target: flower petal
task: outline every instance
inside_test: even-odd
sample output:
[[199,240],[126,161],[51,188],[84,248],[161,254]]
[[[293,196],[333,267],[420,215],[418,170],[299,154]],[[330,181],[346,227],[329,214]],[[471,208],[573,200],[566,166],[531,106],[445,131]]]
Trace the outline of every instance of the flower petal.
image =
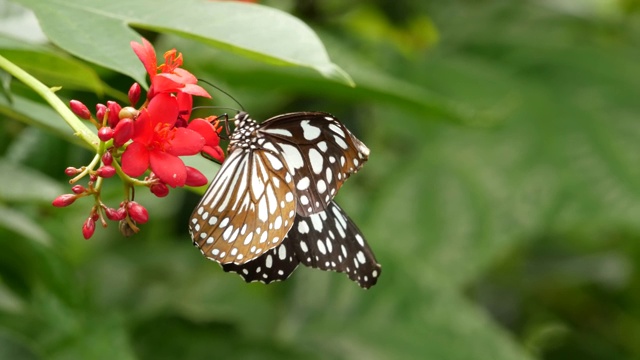
[[220,147],[221,146],[204,146],[202,150],[203,155],[217,162],[221,163],[223,162],[225,157],[224,153]]
[[194,155],[200,152],[205,144],[205,140],[202,135],[195,131],[185,128],[174,128],[174,132],[172,138],[167,141],[166,152],[175,156]]
[[197,96],[201,96],[207,98],[211,98],[211,95],[203,88],[198,85],[192,84],[185,84],[183,88],[180,89],[180,91],[189,94]]
[[121,166],[123,171],[128,175],[132,177],[137,177],[141,175],[149,168],[150,158],[147,148],[142,143],[134,142],[129,144],[122,155],[121,160]]
[[176,156],[160,151],[152,151],[150,154],[150,166],[152,170],[160,180],[170,186],[175,187],[184,186],[187,178],[187,172],[183,161]]
[[133,50],[143,64],[152,81],[157,73],[157,63],[156,54],[154,49],[152,45],[144,38],[142,38],[142,44],[137,43],[133,41],[130,44]]
[[[178,81],[184,84],[196,84],[198,80],[197,81],[197,77],[188,71],[184,69],[180,68],[176,68],[173,70],[173,74],[183,80]],[[179,80],[173,79],[177,81]]]
[[176,98],[170,94],[166,93],[159,93],[149,102],[148,109],[149,115],[151,119],[151,127],[155,130],[157,124],[163,123],[164,124],[174,125],[178,116],[178,103]]
[[165,93],[176,92],[185,85],[172,79],[168,78],[166,73],[161,73],[153,79],[153,86],[155,93]]
[[180,116],[184,119],[187,120],[190,118],[193,105],[193,99],[192,95],[182,92],[178,92],[176,96],[177,96],[178,107]]
[[186,128],[198,132],[205,140],[205,144],[209,146],[215,146],[219,145],[220,139],[218,134],[214,126],[210,122],[200,118],[192,120]]
[[148,112],[148,108],[143,108],[134,122],[134,133],[132,138],[134,142],[138,142],[146,145],[150,144],[153,138],[153,125],[151,122],[151,118]]

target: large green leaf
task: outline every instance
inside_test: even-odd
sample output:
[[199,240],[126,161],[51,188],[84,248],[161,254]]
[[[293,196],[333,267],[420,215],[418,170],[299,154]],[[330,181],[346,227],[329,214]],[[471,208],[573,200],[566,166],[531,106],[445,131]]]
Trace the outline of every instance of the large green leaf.
[[47,176],[37,171],[18,164],[14,164],[0,158],[0,183],[4,185],[0,189],[0,200],[14,202],[50,202],[64,191],[61,185]]
[[[163,0],[91,2],[86,0],[58,1],[17,0],[22,4],[34,10],[44,31],[52,42],[76,56],[130,76],[140,83],[144,83],[145,76],[143,68],[129,47],[129,41],[140,41],[140,37],[130,26],[162,32],[178,34],[221,48],[281,65],[294,65],[312,68],[329,77],[350,84],[350,77],[330,60],[324,47],[315,33],[301,21],[290,15],[275,9],[254,4],[197,0],[175,1]],[[94,32],[88,29],[101,29]]]
[[104,86],[95,71],[85,64],[66,55],[57,53],[46,47],[27,43],[13,39],[0,36],[0,48],[3,56],[44,83],[50,86],[61,86],[67,89],[75,89],[88,91],[92,91],[99,95],[104,94]]

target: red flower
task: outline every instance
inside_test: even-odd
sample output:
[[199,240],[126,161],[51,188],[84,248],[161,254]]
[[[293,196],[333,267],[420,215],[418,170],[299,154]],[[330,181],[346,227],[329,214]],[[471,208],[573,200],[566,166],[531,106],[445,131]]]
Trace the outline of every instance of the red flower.
[[183,65],[182,55],[174,49],[169,51],[164,54],[165,64],[158,66],[155,51],[153,47],[144,37],[141,44],[134,42],[130,43],[132,48],[143,64],[150,77],[151,85],[147,96],[151,100],[156,94],[163,93],[171,93],[182,92],[187,94],[212,98],[204,89],[197,85],[197,79],[193,74],[179,67]]
[[122,156],[122,170],[129,176],[138,177],[150,168],[162,182],[173,187],[184,186],[187,179],[187,170],[184,163],[178,156],[195,155],[202,150],[206,142],[204,137],[196,131],[187,127],[175,127],[179,112],[178,100],[169,93],[158,93],[149,103],[148,107],[142,110],[135,122],[133,142],[128,145]]
[[222,163],[224,160],[224,153],[219,145],[220,139],[215,127],[212,123],[213,117],[211,117],[206,119],[198,118],[189,122],[188,128],[193,130],[202,135],[205,140],[205,144],[201,151],[207,156]]

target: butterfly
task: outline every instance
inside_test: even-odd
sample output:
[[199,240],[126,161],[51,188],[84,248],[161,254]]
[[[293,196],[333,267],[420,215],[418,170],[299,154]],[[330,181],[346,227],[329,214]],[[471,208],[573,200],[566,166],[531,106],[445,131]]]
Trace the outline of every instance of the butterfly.
[[347,179],[359,170],[368,159],[369,149],[348,130],[338,119],[325,112],[298,112],[279,115],[257,124],[246,112],[239,112],[234,118],[235,129],[230,136],[226,159],[191,216],[189,231],[195,246],[208,258],[221,264],[224,270],[236,272],[247,281],[261,281],[265,283],[286,279],[300,262],[311,267],[347,273],[349,277],[363,287],[367,288],[375,284],[382,270],[361,232],[353,222],[333,200],[338,191]]

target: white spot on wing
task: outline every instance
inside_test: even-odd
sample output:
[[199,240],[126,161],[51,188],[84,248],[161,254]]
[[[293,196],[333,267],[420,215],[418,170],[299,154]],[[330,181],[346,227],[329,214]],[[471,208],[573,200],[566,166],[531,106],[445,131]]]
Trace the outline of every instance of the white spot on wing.
[[298,222],[298,232],[302,234],[304,234],[308,233],[310,229],[306,221],[302,220]]
[[306,189],[309,187],[310,183],[310,181],[308,177],[304,177],[300,179],[296,185],[296,188],[301,191]]
[[313,171],[315,174],[319,174],[322,172],[323,166],[323,158],[321,154],[314,148],[310,148],[308,155],[311,163],[311,167]]
[[317,246],[319,251],[324,255],[326,254],[326,249],[324,243],[323,244],[322,240],[317,240]]
[[335,133],[341,136],[341,137],[345,137],[345,133],[337,125],[333,124],[329,124],[329,128]]
[[321,179],[317,182],[317,186],[316,187],[319,193],[321,194],[325,192],[326,190],[326,185],[325,181]]
[[281,135],[289,137],[291,137],[293,136],[291,132],[285,129],[279,129],[275,128],[277,129],[266,129],[260,130],[263,132],[275,135]]
[[287,255],[287,251],[285,246],[280,246],[278,250],[278,256],[280,260],[285,260],[285,259]]
[[283,154],[287,164],[289,166],[292,173],[294,169],[298,169],[304,167],[304,162],[301,154],[299,150],[295,147],[291,145],[285,144],[278,144],[282,149]]
[[319,137],[321,133],[320,129],[316,127],[309,124],[311,122],[308,120],[304,120],[301,122],[301,126],[303,130],[303,135],[306,140],[314,140]]

